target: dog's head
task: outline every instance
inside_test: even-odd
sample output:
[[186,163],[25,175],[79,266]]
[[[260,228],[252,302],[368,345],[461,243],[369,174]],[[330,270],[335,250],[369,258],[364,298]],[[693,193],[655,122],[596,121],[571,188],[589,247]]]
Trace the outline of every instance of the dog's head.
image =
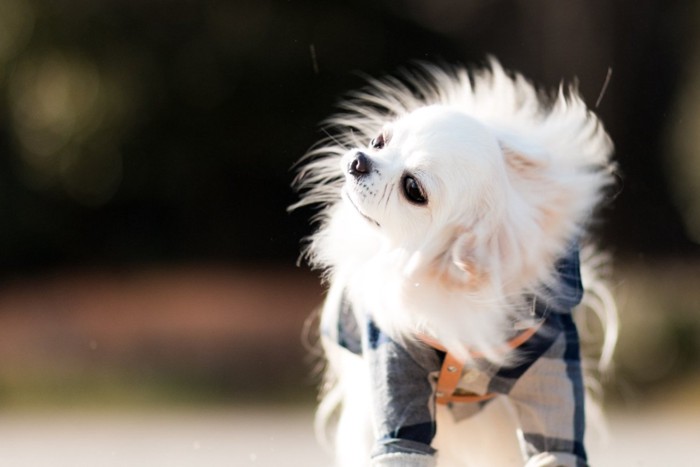
[[[526,154],[511,147],[491,129],[467,114],[446,106],[434,105],[418,109],[386,125],[365,147],[350,150],[341,158],[341,167],[345,175],[343,197],[362,218],[376,228],[381,236],[394,248],[404,249],[410,257],[405,269],[407,275],[430,273],[451,286],[478,286],[497,266],[508,248],[507,227],[519,213],[512,211],[524,208],[515,188],[538,177],[537,171],[546,165],[546,157],[535,150]],[[544,221],[545,212],[521,213],[534,219],[523,219],[525,225]]]
[[378,255],[403,272],[408,284],[425,283],[437,278],[440,284],[469,291],[487,290],[485,296],[509,297],[546,282],[556,259],[580,236],[611,177],[609,158],[613,147],[605,131],[574,90],[567,94],[563,89],[549,101],[520,75],[508,75],[493,61],[490,71],[449,73],[433,67],[407,80],[418,92],[396,80],[376,81],[343,105],[344,112],[328,121],[338,131],[311,152],[298,178],[304,194],[297,206],[317,203],[328,207],[319,214],[321,226],[307,249],[311,263],[329,270],[376,268]]

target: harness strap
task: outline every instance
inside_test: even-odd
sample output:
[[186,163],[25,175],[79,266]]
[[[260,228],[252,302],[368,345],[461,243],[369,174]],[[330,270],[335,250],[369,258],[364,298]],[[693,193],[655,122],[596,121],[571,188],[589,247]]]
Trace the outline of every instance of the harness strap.
[[[436,386],[436,402],[440,404],[445,404],[453,402],[471,403],[485,401],[495,397],[496,393],[489,393],[481,395],[464,391],[458,388],[459,381],[461,380],[466,360],[460,359],[450,352],[436,340],[426,335],[422,334],[418,337],[425,343],[438,350],[446,353],[438,378]],[[504,344],[502,351],[506,352],[514,349],[520,346],[526,342],[540,329],[542,322],[536,325],[526,329]],[[484,356],[482,352],[469,352],[473,358],[480,358]]]

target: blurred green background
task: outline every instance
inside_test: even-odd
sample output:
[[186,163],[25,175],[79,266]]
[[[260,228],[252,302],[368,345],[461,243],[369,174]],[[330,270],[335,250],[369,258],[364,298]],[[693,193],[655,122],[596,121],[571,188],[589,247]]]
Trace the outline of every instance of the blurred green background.
[[[0,0],[0,407],[216,404],[243,401],[313,401],[316,383],[315,364],[303,324],[323,295],[316,275],[296,263],[301,238],[310,233],[309,210],[288,214],[285,207],[294,202],[292,165],[322,134],[318,127],[344,93],[365,84],[363,76],[390,73],[417,60],[454,64],[481,64],[489,53],[546,88],[576,80],[587,103],[595,107],[615,142],[622,192],[603,210],[596,234],[614,259],[613,287],[620,303],[623,328],[610,398],[624,405],[672,394],[697,394],[700,387],[700,109],[700,5],[690,0],[475,1],[439,0],[322,1],[300,0],[169,1],[163,0]],[[612,77],[601,99],[609,69]]]

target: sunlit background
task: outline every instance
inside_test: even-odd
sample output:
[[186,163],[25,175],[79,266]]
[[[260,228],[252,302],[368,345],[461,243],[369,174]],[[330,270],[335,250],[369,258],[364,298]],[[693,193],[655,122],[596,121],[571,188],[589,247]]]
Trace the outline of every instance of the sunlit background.
[[546,88],[575,80],[586,101],[600,115],[615,142],[620,171],[620,192],[604,209],[595,233],[614,260],[611,282],[620,304],[622,328],[615,373],[606,384],[614,447],[600,452],[597,465],[692,465],[692,433],[700,433],[700,169],[700,5],[690,0],[574,0],[570,1],[382,0],[236,0],[232,1],[118,0],[0,0],[0,466],[205,465],[320,466],[327,460],[312,438],[311,415],[318,379],[313,336],[303,325],[323,297],[317,276],[297,262],[300,240],[309,233],[311,211],[285,212],[296,196],[290,188],[294,163],[322,134],[318,127],[345,92],[363,85],[365,78],[393,72],[418,60],[451,64],[483,64],[489,53]]

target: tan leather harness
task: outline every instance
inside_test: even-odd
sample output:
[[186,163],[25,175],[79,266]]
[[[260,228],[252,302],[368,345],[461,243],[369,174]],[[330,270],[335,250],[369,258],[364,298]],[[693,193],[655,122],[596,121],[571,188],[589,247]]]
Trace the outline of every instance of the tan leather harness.
[[[441,367],[436,386],[436,402],[440,404],[447,404],[453,402],[470,403],[484,401],[494,398],[497,394],[491,393],[481,395],[465,391],[459,388],[458,385],[462,377],[462,372],[467,360],[460,359],[450,352],[436,340],[428,336],[421,334],[419,337],[423,342],[440,351],[445,352],[445,357]],[[521,332],[509,341],[505,343],[503,350],[507,352],[520,346],[532,337],[538,331],[543,322],[540,323]],[[484,356],[481,352],[469,352],[473,358],[480,358]]]

